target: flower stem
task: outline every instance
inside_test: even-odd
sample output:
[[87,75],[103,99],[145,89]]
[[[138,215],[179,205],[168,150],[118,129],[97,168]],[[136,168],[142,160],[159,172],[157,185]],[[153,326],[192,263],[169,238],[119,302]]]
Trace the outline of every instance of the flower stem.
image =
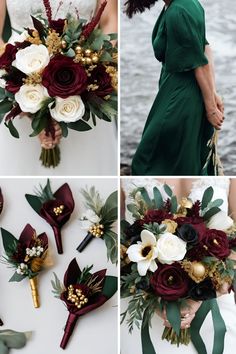
[[59,165],[60,161],[60,150],[58,145],[57,145],[52,149],[48,149],[42,148],[40,159],[42,161],[42,165],[45,167],[49,168],[52,167],[54,168]]
[[171,328],[165,327],[165,328],[162,335],[162,340],[166,339],[169,342],[178,346],[181,344],[187,345],[189,344],[191,340],[190,331],[187,327],[187,329],[181,329],[179,335],[177,335],[173,328]]

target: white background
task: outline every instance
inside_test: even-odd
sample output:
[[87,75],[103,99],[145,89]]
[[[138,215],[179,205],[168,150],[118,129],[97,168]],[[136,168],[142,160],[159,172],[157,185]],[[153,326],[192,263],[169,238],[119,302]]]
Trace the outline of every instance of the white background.
[[[63,179],[50,179],[53,192],[64,183],[68,182],[72,190],[75,202],[75,209],[70,220],[62,229],[62,239],[64,251],[63,255],[57,255],[53,233],[51,228],[29,205],[24,197],[25,193],[34,194],[34,187],[41,183],[45,185],[47,179],[31,179],[0,179],[0,183],[5,201],[3,213],[0,217],[0,226],[11,232],[18,239],[25,225],[29,223],[35,228],[38,234],[46,232],[49,239],[49,246],[53,254],[54,265],[39,275],[39,290],[41,307],[34,310],[28,278],[19,283],[8,283],[9,279],[14,272],[5,265],[0,263],[0,284],[1,288],[0,315],[4,323],[3,329],[11,329],[19,331],[33,331],[33,335],[23,350],[12,350],[11,354],[21,353],[28,354],[56,354],[64,352],[59,348],[68,314],[63,302],[53,297],[51,283],[54,271],[61,281],[69,263],[75,256],[81,268],[94,263],[94,272],[107,267],[107,274],[117,276],[117,267],[107,262],[105,243],[100,239],[93,240],[81,254],[75,250],[87,233],[80,229],[80,223],[78,219],[85,209],[83,205],[83,198],[79,191],[82,187],[95,185],[104,201],[110,193],[117,189],[117,179]],[[117,306],[117,294],[101,307],[83,316],[78,322],[66,349],[66,354],[117,354],[117,333],[118,329]],[[3,254],[2,239],[0,245],[1,255]]]

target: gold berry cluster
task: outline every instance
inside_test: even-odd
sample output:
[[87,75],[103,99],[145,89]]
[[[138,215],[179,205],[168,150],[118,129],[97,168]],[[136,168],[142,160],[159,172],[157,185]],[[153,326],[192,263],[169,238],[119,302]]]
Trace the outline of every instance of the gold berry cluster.
[[75,59],[76,62],[80,62],[82,65],[87,66],[96,65],[99,61],[99,54],[96,52],[94,52],[90,49],[84,49],[80,46],[76,46],[75,51],[76,54]]
[[41,73],[34,73],[30,75],[26,78],[23,78],[23,82],[27,85],[35,85],[33,86],[40,84],[41,84],[42,80],[42,76]]
[[64,207],[64,205],[60,205],[59,207],[55,207],[53,210],[56,216],[58,216],[63,213]]
[[31,35],[27,38],[27,41],[31,43],[31,44],[35,44],[38,45],[42,44],[42,42],[40,38],[39,33],[37,30],[34,30]]
[[61,50],[61,42],[60,35],[54,30],[50,30],[48,35],[46,39],[46,43],[48,50],[50,54],[56,54],[60,52]]
[[104,233],[104,225],[101,224],[97,224],[92,226],[89,228],[89,233],[93,235],[95,237],[100,238]]
[[75,306],[79,309],[83,306],[88,303],[88,298],[86,298],[81,289],[74,289],[73,285],[70,285],[68,288],[68,295],[67,300],[71,301]]

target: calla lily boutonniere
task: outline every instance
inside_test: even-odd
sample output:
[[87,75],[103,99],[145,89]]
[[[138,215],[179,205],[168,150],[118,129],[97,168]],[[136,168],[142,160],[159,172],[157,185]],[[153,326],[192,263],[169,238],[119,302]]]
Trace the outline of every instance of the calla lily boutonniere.
[[56,297],[62,300],[65,304],[69,313],[68,319],[64,330],[64,334],[60,345],[62,349],[65,349],[72,334],[77,321],[80,317],[101,306],[112,297],[117,290],[117,278],[112,276],[107,276],[105,269],[91,274],[91,271],[93,266],[87,267],[81,271],[77,263],[76,259],[73,259],[69,265],[64,277],[64,284],[63,286],[55,274],[54,273],[55,278],[52,282],[53,292]]
[[28,202],[35,211],[44,219],[50,224],[53,230],[56,242],[58,254],[62,254],[63,250],[61,232],[62,227],[67,223],[74,209],[74,201],[72,193],[70,188],[67,183],[63,184],[55,193],[53,193],[51,187],[49,179],[45,187],[40,186],[40,190],[38,190],[36,195],[25,194],[25,196]]

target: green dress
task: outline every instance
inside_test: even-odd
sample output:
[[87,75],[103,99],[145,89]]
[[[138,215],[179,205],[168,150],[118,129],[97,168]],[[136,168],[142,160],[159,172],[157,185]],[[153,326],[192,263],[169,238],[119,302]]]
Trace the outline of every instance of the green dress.
[[132,161],[132,175],[158,175],[214,175],[213,157],[211,141],[214,133],[214,129],[207,120],[202,95],[194,74],[194,68],[206,65],[208,61],[204,53],[207,42],[205,35],[205,20],[204,11],[198,0],[173,0],[168,8],[162,11],[153,30],[152,40],[155,56],[163,64],[159,84],[159,91],[149,114],[140,143]]

